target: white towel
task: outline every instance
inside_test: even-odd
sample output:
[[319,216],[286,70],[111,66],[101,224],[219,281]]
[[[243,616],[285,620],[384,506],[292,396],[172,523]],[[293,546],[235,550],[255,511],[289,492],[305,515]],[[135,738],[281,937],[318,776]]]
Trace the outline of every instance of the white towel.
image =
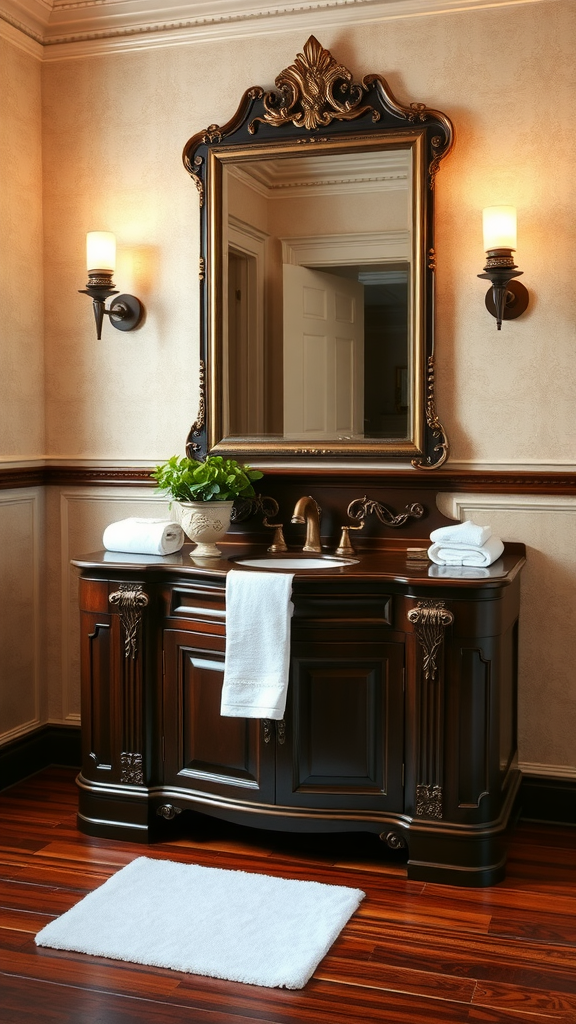
[[458,544],[472,545],[476,547],[483,546],[490,537],[492,532],[490,527],[484,527],[476,524],[470,520],[434,530],[430,535],[430,540],[434,543],[449,546],[453,544]]
[[281,572],[250,572],[233,570],[228,573],[226,585],[226,641],[225,664],[221,706],[221,716],[233,717],[282,719],[286,704],[290,659],[290,629],[293,606],[291,599],[293,574]]
[[457,565],[486,567],[490,565],[498,559],[504,550],[504,544],[498,537],[492,536],[482,545],[434,543],[428,550],[428,556],[435,563],[439,565]]
[[178,524],[166,519],[132,517],[110,524],[105,530],[103,536],[103,546],[110,551],[114,551],[158,555],[170,554],[180,550],[184,542],[184,532]]

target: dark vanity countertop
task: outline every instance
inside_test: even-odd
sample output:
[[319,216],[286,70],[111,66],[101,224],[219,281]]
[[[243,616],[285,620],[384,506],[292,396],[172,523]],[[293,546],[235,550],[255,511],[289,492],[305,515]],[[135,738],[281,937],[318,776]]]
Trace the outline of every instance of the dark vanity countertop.
[[[354,563],[323,569],[286,569],[294,574],[296,582],[345,578],[357,582],[391,581],[419,586],[466,587],[502,587],[511,583],[525,562],[525,546],[517,543],[508,543],[500,559],[487,568],[438,566],[429,561],[408,561],[406,548],[393,548],[356,552]],[[232,569],[248,571],[271,571],[247,567],[237,560],[248,557],[262,557],[267,555],[266,548],[246,547],[220,542],[221,558],[195,558],[191,555],[192,545],[187,544],[176,554],[161,556],[101,551],[74,558],[71,563],[80,570],[83,576],[95,575],[99,578],[126,572],[151,578],[159,574],[165,576],[222,579]],[[302,550],[290,550],[287,555],[293,557],[302,557]],[[329,556],[334,552],[323,550],[324,555]],[[282,555],[275,556],[281,563]]]

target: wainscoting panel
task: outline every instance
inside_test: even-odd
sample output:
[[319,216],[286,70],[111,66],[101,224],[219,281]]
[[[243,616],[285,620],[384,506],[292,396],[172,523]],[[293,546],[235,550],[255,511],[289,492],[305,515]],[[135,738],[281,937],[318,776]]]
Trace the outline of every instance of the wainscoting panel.
[[493,533],[508,541],[524,542],[527,547],[527,563],[523,570],[519,638],[519,766],[527,775],[576,781],[576,692],[575,677],[576,655],[576,498],[569,496],[453,493],[438,495],[437,505],[445,515],[461,520],[471,519],[478,524],[491,526]]
[[5,744],[38,726],[41,715],[41,690],[43,683],[41,588],[42,580],[43,493],[41,488],[0,490],[0,579],[1,583],[0,614],[0,744]]

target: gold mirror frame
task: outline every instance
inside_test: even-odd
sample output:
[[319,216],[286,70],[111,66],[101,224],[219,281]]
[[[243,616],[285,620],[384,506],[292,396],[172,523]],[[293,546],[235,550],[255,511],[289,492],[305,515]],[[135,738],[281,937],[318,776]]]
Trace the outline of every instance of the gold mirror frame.
[[[187,454],[200,459],[209,451],[246,459],[262,457],[409,458],[416,469],[436,469],[448,459],[449,441],[436,412],[433,326],[433,296],[435,263],[433,202],[435,181],[440,162],[453,146],[453,128],[447,116],[418,102],[405,107],[394,98],[384,78],[374,73],[354,84],[352,74],[311,36],[293,64],[276,77],[277,92],[254,87],[246,91],[233,118],[223,126],[213,125],[192,137],[184,147],[183,162],[197,187],[201,211],[201,249],[199,274],[201,291],[201,347],[199,412],[187,438]],[[338,440],[312,446],[285,438],[224,436],[224,396],[223,237],[222,181],[227,165],[281,156],[377,151],[392,146],[412,151],[412,279],[409,324],[411,406],[407,438]]]

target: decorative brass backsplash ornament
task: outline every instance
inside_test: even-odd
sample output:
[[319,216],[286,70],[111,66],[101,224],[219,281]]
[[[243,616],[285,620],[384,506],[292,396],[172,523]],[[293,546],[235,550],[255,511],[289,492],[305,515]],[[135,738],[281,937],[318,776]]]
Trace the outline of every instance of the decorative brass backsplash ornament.
[[348,505],[347,515],[354,520],[363,521],[366,516],[373,514],[385,525],[391,528],[396,528],[402,526],[410,519],[421,519],[425,512],[425,507],[420,503],[415,502],[406,506],[405,512],[397,514],[388,506],[372,499],[368,499],[366,495],[362,498],[355,499]]

